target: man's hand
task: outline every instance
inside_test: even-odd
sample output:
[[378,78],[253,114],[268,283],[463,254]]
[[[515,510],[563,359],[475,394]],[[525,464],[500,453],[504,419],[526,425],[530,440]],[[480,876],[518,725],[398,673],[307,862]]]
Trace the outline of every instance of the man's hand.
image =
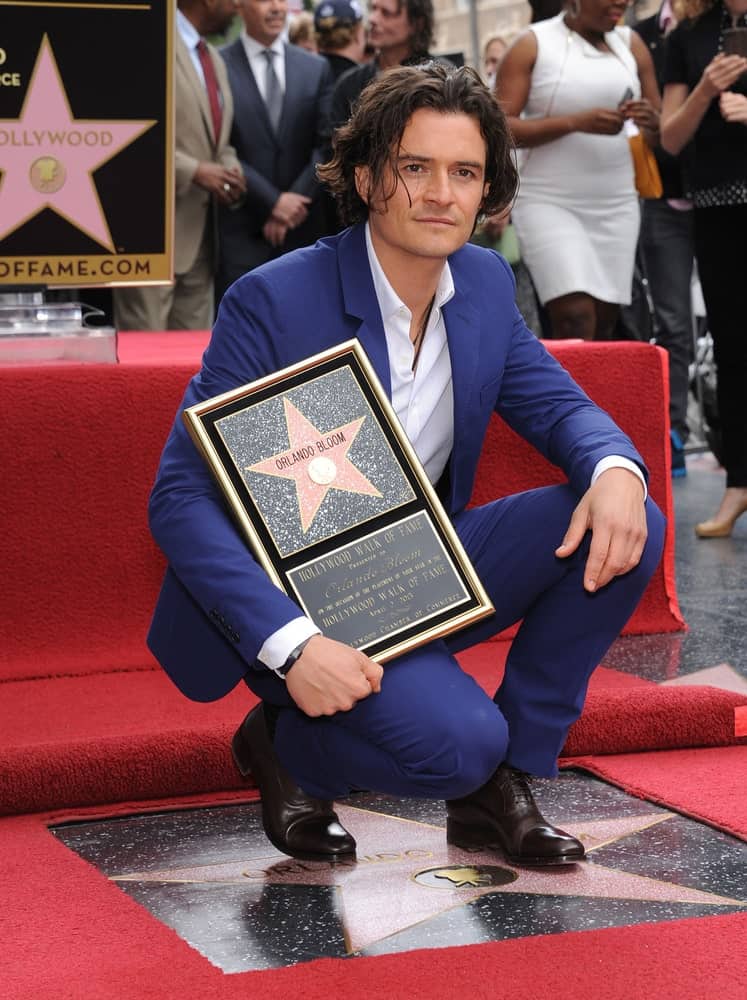
[[287,233],[288,227],[271,216],[264,225],[262,231],[263,237],[272,247],[277,248],[281,246],[285,240]]
[[647,535],[647,524],[645,512],[643,487],[639,479],[629,470],[621,468],[611,468],[603,472],[582,498],[574,512],[562,544],[554,553],[560,558],[566,558],[577,549],[588,529],[592,531],[592,539],[584,575],[584,586],[587,591],[593,592],[604,586],[616,576],[624,574],[634,568],[640,560]]
[[293,192],[283,192],[278,198],[272,210],[271,216],[291,230],[305,221],[308,215],[308,205],[312,202],[310,197]]
[[308,716],[315,717],[352,709],[357,702],[380,691],[383,668],[363,654],[346,645],[318,634],[312,637],[286,677],[287,688],[296,705]]
[[239,171],[225,168],[217,163],[205,161],[199,163],[193,178],[193,182],[215,196],[221,204],[228,205],[232,204],[242,197],[245,191],[245,181],[243,176]]

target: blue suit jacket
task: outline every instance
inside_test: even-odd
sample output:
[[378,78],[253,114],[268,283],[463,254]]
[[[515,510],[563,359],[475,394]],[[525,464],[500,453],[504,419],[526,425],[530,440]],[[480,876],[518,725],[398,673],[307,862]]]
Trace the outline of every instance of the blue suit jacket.
[[[513,276],[507,262],[493,252],[467,244],[449,259],[456,291],[444,309],[452,369],[454,405],[454,444],[449,466],[451,490],[445,506],[453,514],[469,502],[484,435],[493,410],[564,472],[580,496],[588,488],[595,463],[609,454],[623,455],[644,466],[628,438],[582,391],[527,328],[515,306]],[[268,636],[300,614],[297,604],[271,583],[238,531],[207,466],[190,439],[179,413],[164,451],[150,502],[151,530],[170,563],[148,638],[150,649],[183,692],[196,700],[213,700],[228,692],[256,663],[257,654]],[[263,266],[237,281],[224,297],[202,368],[189,385],[182,405],[191,406],[357,336],[386,390],[390,392],[389,365],[384,330],[366,254],[364,228],[359,226]]]

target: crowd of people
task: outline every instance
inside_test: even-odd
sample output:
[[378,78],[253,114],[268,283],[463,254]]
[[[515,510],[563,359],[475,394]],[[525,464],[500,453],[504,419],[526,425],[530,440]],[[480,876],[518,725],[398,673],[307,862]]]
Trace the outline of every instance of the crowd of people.
[[[532,24],[515,36],[493,34],[485,40],[480,72],[507,116],[517,150],[520,184],[515,202],[499,215],[480,218],[472,240],[500,251],[514,268],[519,308],[537,336],[591,339],[654,338],[670,356],[672,475],[684,475],[694,334],[691,289],[695,272],[702,287],[718,371],[718,407],[728,488],[718,512],[697,527],[701,537],[726,534],[747,507],[747,418],[740,398],[747,371],[747,339],[741,336],[738,277],[745,262],[739,251],[747,202],[747,48],[747,0],[664,0],[656,14],[635,22],[623,0],[550,0],[532,4]],[[366,86],[384,70],[431,60],[436,26],[432,0],[372,0],[365,11],[358,0],[318,0],[314,9],[289,18],[287,0],[179,0],[177,10],[175,280],[172,288],[121,288],[114,292],[114,322],[119,329],[207,328],[211,325],[220,299],[236,278],[271,259],[341,230],[338,206],[316,171],[332,155],[334,134],[346,122]],[[639,132],[655,157],[662,184],[661,197],[639,197],[629,141]],[[239,12],[240,35],[218,50],[204,39],[223,31]],[[644,277],[646,325],[641,327],[630,303]]]

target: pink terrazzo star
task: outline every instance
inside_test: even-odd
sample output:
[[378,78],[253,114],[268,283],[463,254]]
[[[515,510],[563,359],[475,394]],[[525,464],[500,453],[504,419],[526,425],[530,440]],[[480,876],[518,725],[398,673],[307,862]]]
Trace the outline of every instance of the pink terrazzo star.
[[19,120],[0,120],[0,169],[4,173],[0,182],[0,240],[46,208],[51,209],[109,250],[114,250],[113,242],[92,176],[94,171],[154,125],[154,121],[117,121],[77,119],[73,116],[48,37],[44,35]]
[[[341,822],[356,838],[358,845],[357,861],[346,863],[306,862],[288,858],[271,849],[261,858],[245,858],[206,866],[114,875],[114,881],[225,883],[265,885],[317,885],[337,887],[340,894],[344,934],[352,954],[387,937],[489,893],[517,893],[542,895],[661,901],[719,906],[742,906],[738,900],[596,864],[591,860],[561,868],[535,869],[512,867],[497,852],[486,850],[471,852],[447,845],[444,828],[343,805],[336,806]],[[594,850],[673,817],[669,812],[612,819],[562,823],[564,829],[581,839],[592,858]]]
[[348,458],[347,454],[365,420],[364,416],[326,432],[319,431],[285,396],[283,402],[290,445],[287,449],[246,468],[250,471],[292,480],[295,484],[303,533],[307,531],[330,489],[378,497],[382,495]]

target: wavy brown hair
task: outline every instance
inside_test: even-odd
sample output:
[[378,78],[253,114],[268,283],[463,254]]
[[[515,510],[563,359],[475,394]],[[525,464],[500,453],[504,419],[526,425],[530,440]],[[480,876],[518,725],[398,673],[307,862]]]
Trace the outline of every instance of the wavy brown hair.
[[718,0],[675,0],[673,7],[678,20],[688,19],[695,20],[703,15],[715,5]]
[[[369,206],[356,190],[355,169],[360,166],[367,166],[369,181],[367,199],[369,203],[381,193],[385,203],[393,196],[398,184],[397,160],[402,135],[413,114],[420,109],[434,110],[446,114],[466,114],[477,122],[486,145],[485,183],[489,186],[479,211],[487,215],[501,211],[511,203],[515,195],[518,179],[513,153],[514,146],[502,111],[475,71],[469,67],[455,67],[433,62],[418,66],[397,67],[381,73],[363,91],[348,122],[337,130],[333,139],[333,153],[331,161],[317,167],[317,175],[330,189],[336,200],[341,221],[347,226],[368,218]],[[389,190],[384,187],[385,179],[390,179]]]

